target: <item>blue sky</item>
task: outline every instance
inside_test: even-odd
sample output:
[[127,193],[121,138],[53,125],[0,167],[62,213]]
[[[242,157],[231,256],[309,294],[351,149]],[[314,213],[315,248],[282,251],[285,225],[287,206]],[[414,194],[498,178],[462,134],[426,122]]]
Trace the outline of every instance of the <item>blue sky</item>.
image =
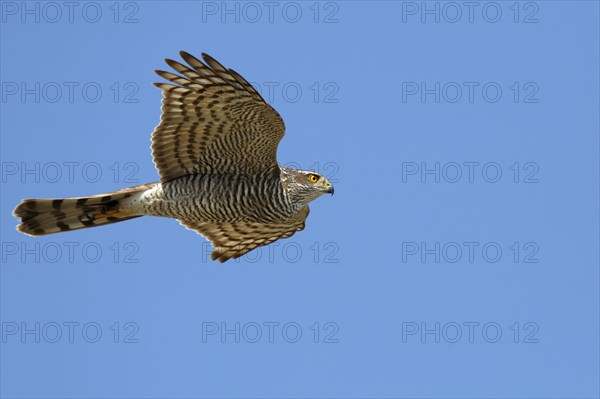
[[[174,1],[41,3],[1,1],[1,51],[1,318],[0,395],[10,398],[287,397],[479,397],[593,398],[599,396],[599,213],[599,8],[597,2],[372,2],[208,2]],[[151,132],[159,121],[161,92],[150,84],[160,80],[152,70],[168,68],[162,58],[177,58],[179,50],[208,53],[252,82],[285,119],[287,131],[278,151],[279,163],[318,170],[335,182],[336,194],[315,200],[305,230],[236,261],[219,264],[209,261],[210,244],[170,219],[142,218],[106,227],[37,238],[17,234],[11,211],[22,198],[83,196],[157,180],[149,148]]]

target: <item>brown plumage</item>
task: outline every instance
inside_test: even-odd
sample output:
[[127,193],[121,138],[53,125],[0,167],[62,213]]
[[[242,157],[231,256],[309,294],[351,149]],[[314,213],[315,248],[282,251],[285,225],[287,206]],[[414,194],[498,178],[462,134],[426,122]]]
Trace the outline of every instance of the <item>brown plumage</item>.
[[333,187],[327,179],[314,172],[281,167],[277,163],[276,150],[286,130],[282,118],[240,74],[224,67],[210,56],[203,54],[204,63],[186,52],[180,52],[187,65],[169,59],[165,60],[178,74],[162,71],[156,73],[171,83],[155,83],[163,92],[161,121],[152,134],[152,153],[161,181],[109,193],[87,197],[60,199],[27,199],[17,206],[13,214],[22,220],[17,230],[30,235],[42,235],[109,224],[147,215],[177,218],[182,225],[208,238],[215,248],[211,257],[222,262],[242,255],[255,248],[292,235],[303,228],[309,212],[308,203],[325,193],[333,193]]

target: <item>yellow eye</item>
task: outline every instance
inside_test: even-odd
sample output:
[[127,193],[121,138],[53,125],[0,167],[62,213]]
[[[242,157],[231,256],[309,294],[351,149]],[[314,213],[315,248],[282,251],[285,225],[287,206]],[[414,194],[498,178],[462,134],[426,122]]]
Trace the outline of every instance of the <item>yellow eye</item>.
[[308,177],[309,181],[313,183],[317,183],[315,182],[319,181],[320,178],[321,177],[315,174],[310,174]]

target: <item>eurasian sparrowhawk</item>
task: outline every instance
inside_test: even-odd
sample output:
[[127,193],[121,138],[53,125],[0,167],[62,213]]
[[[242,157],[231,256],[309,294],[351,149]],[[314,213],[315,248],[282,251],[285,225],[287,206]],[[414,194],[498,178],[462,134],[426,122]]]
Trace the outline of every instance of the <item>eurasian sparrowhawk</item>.
[[162,71],[155,72],[172,83],[155,83],[163,92],[161,121],[152,134],[152,155],[160,176],[160,182],[145,184],[110,193],[85,197],[61,199],[26,199],[17,206],[13,214],[22,220],[17,230],[35,236],[110,224],[146,215],[175,218],[182,224],[209,239],[214,247],[211,257],[222,262],[241,256],[255,248],[292,235],[303,228],[309,211],[308,203],[325,193],[334,193],[332,184],[318,173],[279,166],[276,157],[277,147],[284,134],[285,127],[282,118],[247,80],[233,70],[224,67],[209,55],[201,54],[204,62],[185,52],[180,52],[187,65],[168,59],[167,63],[178,74]]

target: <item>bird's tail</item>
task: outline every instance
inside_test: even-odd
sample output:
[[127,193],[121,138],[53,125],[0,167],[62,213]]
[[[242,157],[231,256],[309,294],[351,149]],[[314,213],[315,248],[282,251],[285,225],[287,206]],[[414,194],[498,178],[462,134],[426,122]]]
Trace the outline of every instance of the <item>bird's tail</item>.
[[104,225],[123,221],[138,217],[143,215],[135,211],[135,201],[145,191],[155,186],[158,183],[150,183],[128,188],[114,192],[86,197],[59,199],[25,199],[14,209],[13,214],[22,221],[17,227],[17,230],[28,235],[37,236]]

